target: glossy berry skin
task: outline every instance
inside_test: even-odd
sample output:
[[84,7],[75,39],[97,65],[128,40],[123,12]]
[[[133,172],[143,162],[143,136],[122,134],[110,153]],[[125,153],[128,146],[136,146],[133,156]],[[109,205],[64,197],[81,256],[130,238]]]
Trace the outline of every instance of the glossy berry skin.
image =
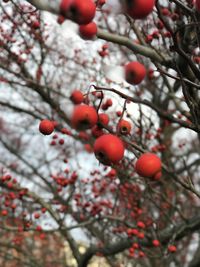
[[42,134],[46,135],[50,135],[54,130],[54,123],[52,121],[48,120],[44,119],[46,120],[42,120],[39,125],[39,130]]
[[79,105],[75,106],[72,116],[71,121],[73,129],[74,128],[77,130],[81,131],[86,130],[91,128],[97,123],[98,119],[98,115],[96,109],[93,107],[88,105],[82,104],[83,105]]
[[57,19],[57,23],[59,24],[63,24],[65,20],[65,17],[61,15],[59,15]]
[[108,125],[109,121],[109,116],[105,113],[100,113],[98,116],[98,120],[100,124],[107,125]]
[[155,247],[159,247],[160,245],[160,241],[156,239],[155,238],[152,242],[153,246]]
[[155,0],[125,0],[125,11],[134,19],[143,19],[147,17],[153,10],[155,4]]
[[122,119],[118,122],[117,127],[117,131],[119,134],[126,135],[130,134],[131,128],[131,123],[129,121]]
[[90,23],[93,19],[95,15],[96,10],[96,6],[92,0],[62,0],[60,6],[60,13],[65,17],[79,24],[86,24]]
[[60,5],[60,12],[62,16],[67,17],[67,16],[70,11],[71,6],[74,1],[75,0],[61,0]]
[[71,101],[75,104],[81,104],[83,102],[84,98],[84,97],[83,93],[79,90],[74,90],[71,95],[70,98]]
[[34,30],[35,28],[35,30],[40,28],[40,22],[36,20],[37,21],[32,22],[32,25],[31,25]]
[[175,253],[177,250],[176,246],[172,245],[169,245],[168,247],[168,251],[172,253]]
[[96,139],[96,140],[94,144],[94,152],[96,157],[102,164],[107,165],[117,164],[123,158],[124,154],[124,145],[121,139],[118,137],[112,134],[105,134]]
[[95,125],[92,129],[91,131],[92,135],[96,138],[102,136],[104,133],[105,132],[101,129],[103,128],[101,128],[97,125]]
[[87,40],[91,40],[92,39],[96,36],[97,32],[97,26],[95,22],[91,22],[85,25],[80,25],[79,28],[79,33],[82,38]]
[[136,61],[132,61],[134,62],[131,62],[126,65],[125,66],[125,80],[129,83],[135,85],[136,85],[142,82],[142,81],[145,77],[146,73],[146,69],[145,69],[144,65]]
[[139,157],[136,163],[135,168],[136,171],[140,176],[153,178],[155,175],[161,171],[161,162],[160,158],[156,155],[152,153],[145,153]]

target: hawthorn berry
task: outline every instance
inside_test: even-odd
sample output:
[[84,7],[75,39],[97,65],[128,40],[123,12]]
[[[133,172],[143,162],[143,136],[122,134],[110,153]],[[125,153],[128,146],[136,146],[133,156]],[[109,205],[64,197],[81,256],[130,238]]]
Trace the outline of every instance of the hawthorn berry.
[[1,213],[2,216],[7,216],[8,215],[8,211],[6,210],[2,210]]
[[96,10],[96,6],[94,2],[91,0],[62,0],[60,4],[60,14],[65,17],[79,24],[86,24],[90,23],[93,19],[95,15]]
[[94,152],[96,157],[102,164],[107,165],[116,164],[123,158],[124,154],[124,145],[121,139],[118,137],[112,134],[105,134],[96,139],[96,140],[94,144]]
[[139,251],[139,257],[145,257],[145,253],[143,251]]
[[137,224],[138,227],[144,229],[146,227],[144,223],[142,221],[138,221]]
[[135,165],[135,169],[138,174],[144,177],[152,177],[152,179],[155,175],[161,171],[161,162],[160,158],[156,155],[152,153],[145,153],[139,157]]
[[125,11],[134,19],[143,19],[147,17],[153,10],[155,4],[155,0],[128,0],[130,1],[125,1]]
[[158,247],[160,246],[160,244],[159,240],[155,239],[152,241],[153,246]]
[[36,21],[33,21],[31,27],[32,25],[33,30],[34,28],[35,30],[40,28],[40,22],[38,20],[34,20]]
[[91,40],[92,39],[96,36],[97,32],[97,26],[95,22],[91,22],[85,25],[80,25],[79,28],[79,33],[82,38],[87,40]]
[[40,218],[40,214],[39,213],[35,213],[34,216],[35,219],[39,219]]
[[158,172],[154,175],[153,179],[157,181],[160,180],[161,176],[162,176],[162,172],[160,172],[162,171]]
[[172,253],[175,253],[177,250],[176,246],[172,245],[169,245],[168,247],[168,251]]
[[98,0],[97,5],[98,3],[98,6],[102,7],[106,2],[106,0]]
[[92,131],[92,135],[97,138],[98,137],[99,137],[104,134],[104,131],[102,130],[103,129],[98,126],[99,125],[94,125],[96,126],[93,126]]
[[70,100],[75,104],[81,104],[83,102],[84,98],[84,97],[83,93],[79,90],[75,90],[71,93]]
[[42,134],[46,135],[50,135],[54,130],[55,125],[54,122],[53,122],[49,120],[45,119],[46,120],[42,120],[39,125],[39,130]]
[[71,121],[72,127],[79,131],[89,129],[93,127],[97,122],[98,120],[98,116],[97,112],[95,108],[91,106],[83,104],[75,106],[72,116]]
[[100,113],[98,116],[98,120],[100,124],[107,125],[108,125],[109,121],[109,116],[105,113]]
[[145,69],[144,65],[136,61],[132,61],[134,62],[130,62],[126,65],[125,66],[125,80],[129,83],[135,85],[136,85],[142,82],[145,77],[146,73],[146,69]]
[[57,23],[60,24],[60,25],[64,23],[65,19],[65,17],[61,15],[59,15],[57,19]]
[[129,121],[122,119],[118,122],[117,127],[117,131],[119,134],[126,135],[130,134],[131,129],[131,125]]

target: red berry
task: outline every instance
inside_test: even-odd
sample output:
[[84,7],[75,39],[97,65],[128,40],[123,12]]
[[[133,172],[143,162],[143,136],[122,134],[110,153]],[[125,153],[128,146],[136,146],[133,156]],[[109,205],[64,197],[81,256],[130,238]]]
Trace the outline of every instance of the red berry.
[[57,23],[59,24],[63,24],[65,20],[65,17],[61,15],[59,15],[57,19]]
[[69,19],[70,19],[79,24],[86,24],[90,23],[93,19],[95,15],[96,10],[96,6],[92,0],[62,0],[60,6],[60,14]]
[[146,73],[146,70],[143,64],[142,64],[138,62],[134,61],[129,63],[125,66],[125,78],[127,82],[131,84],[136,85],[142,82],[142,81],[145,77]]
[[132,246],[134,249],[139,249],[139,244],[137,243],[133,243]]
[[143,239],[145,235],[144,234],[143,232],[138,232],[137,238],[138,236],[139,239]]
[[104,125],[108,125],[109,121],[109,116],[105,113],[101,113],[98,115],[98,119],[100,123]]
[[136,172],[140,175],[144,177],[154,177],[157,173],[161,171],[161,162],[160,158],[156,155],[152,153],[146,153],[142,155],[141,155],[137,161],[135,167]]
[[63,145],[64,143],[64,139],[60,139],[59,142],[60,145]]
[[154,175],[153,179],[158,181],[158,179],[159,181],[162,175],[162,172],[160,172],[162,171],[158,172]]
[[2,216],[7,216],[8,215],[8,211],[6,210],[2,210],[1,213]]
[[156,247],[160,246],[160,244],[159,240],[156,239],[152,241],[152,244]]
[[172,245],[169,245],[168,247],[168,251],[172,253],[176,252],[177,250],[176,246]]
[[44,119],[46,120],[42,120],[39,125],[39,130],[42,134],[46,135],[50,135],[54,130],[54,123],[52,121],[48,120]]
[[79,26],[79,30],[80,36],[84,39],[88,40],[92,39],[96,36],[97,32],[97,26],[95,22],[91,22],[85,25],[81,25]]
[[95,125],[92,129],[92,135],[97,138],[98,137],[102,136],[104,133],[105,132],[101,129],[103,128],[101,128],[97,125]]
[[68,14],[70,11],[70,7],[71,9],[72,3],[75,1],[73,0],[61,0],[60,5],[60,12],[63,17],[67,17],[68,19]]
[[144,223],[142,221],[138,221],[137,226],[140,228],[144,229],[146,227]]
[[106,101],[106,105],[109,107],[110,107],[114,104],[113,103],[112,99],[107,99]]
[[98,120],[98,116],[97,112],[95,108],[91,106],[82,104],[84,105],[79,105],[75,106],[72,116],[71,123],[72,123],[72,127],[78,130],[85,130],[91,128],[96,124]]
[[98,0],[98,2],[97,2],[99,6],[103,6],[106,2],[106,0]]
[[74,90],[71,95],[70,98],[71,101],[75,104],[81,104],[83,102],[84,98],[84,97],[83,93],[79,90]]
[[32,25],[31,25],[33,29],[39,29],[40,27],[40,22],[36,20],[37,21],[32,22]]
[[130,0],[128,1],[124,1],[126,2],[125,7],[126,12],[134,19],[142,19],[149,15],[153,10],[155,4],[155,0]]
[[130,133],[131,129],[131,125],[129,121],[122,119],[118,122],[117,127],[117,132],[123,135],[131,134]]
[[40,232],[41,230],[42,232],[42,228],[39,224],[36,228],[36,230]]
[[39,213],[35,213],[34,216],[35,220],[36,219],[40,218],[40,214]]
[[139,251],[139,257],[145,257],[145,253],[143,251]]
[[94,144],[94,152],[96,157],[99,161],[105,165],[117,164],[123,157],[124,155],[124,145],[121,139],[118,137],[114,135],[110,134],[105,134],[96,139],[96,140]]

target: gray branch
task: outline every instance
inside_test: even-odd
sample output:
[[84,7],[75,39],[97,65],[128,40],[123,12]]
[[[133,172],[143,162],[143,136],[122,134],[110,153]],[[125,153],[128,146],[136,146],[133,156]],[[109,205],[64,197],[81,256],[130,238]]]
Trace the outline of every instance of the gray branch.
[[59,14],[59,7],[60,1],[58,0],[48,1],[50,0],[27,0],[27,2],[28,2],[34,6],[38,9],[40,10],[47,11],[54,14]]

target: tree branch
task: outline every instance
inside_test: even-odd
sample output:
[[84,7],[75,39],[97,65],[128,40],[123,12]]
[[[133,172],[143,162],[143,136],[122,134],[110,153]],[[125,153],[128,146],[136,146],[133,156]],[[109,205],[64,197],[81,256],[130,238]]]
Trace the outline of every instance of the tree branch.
[[138,54],[142,55],[150,59],[168,67],[171,65],[171,60],[170,58],[162,57],[158,54],[153,49],[143,45],[136,44],[130,39],[126,37],[115,34],[109,33],[104,31],[100,29],[98,29],[97,36],[101,39],[124,46],[128,48],[135,53]]

